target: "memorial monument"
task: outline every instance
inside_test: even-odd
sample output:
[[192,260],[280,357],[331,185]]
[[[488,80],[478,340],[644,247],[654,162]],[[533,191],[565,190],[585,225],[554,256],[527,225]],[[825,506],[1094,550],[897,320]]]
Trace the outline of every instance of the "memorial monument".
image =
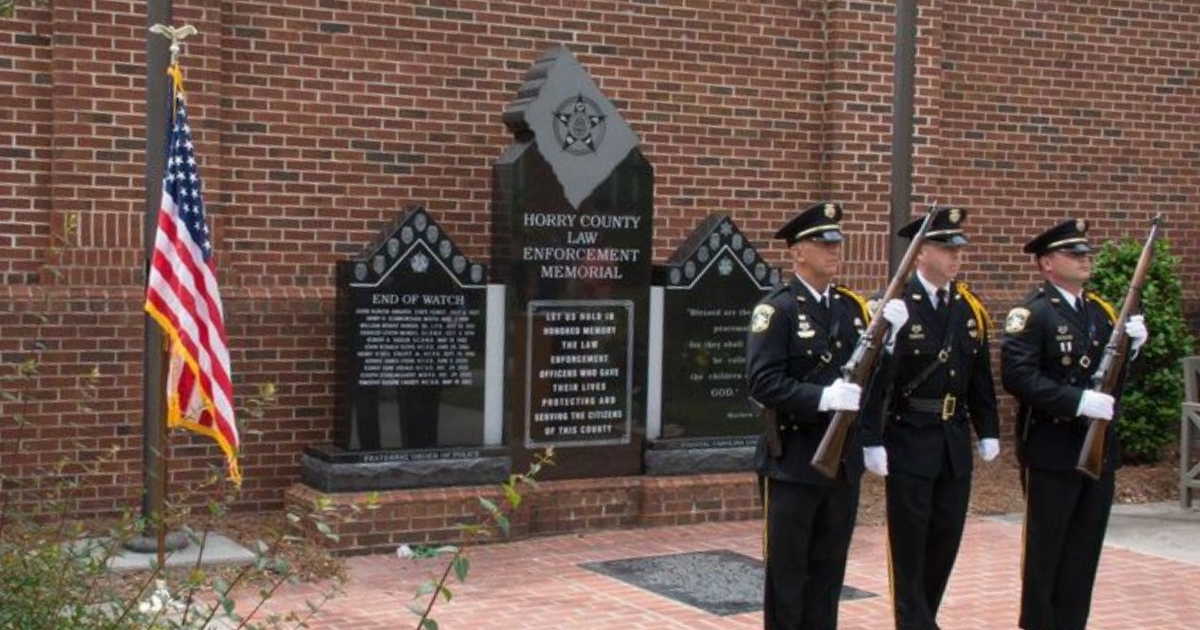
[[466,258],[423,207],[409,209],[359,257],[339,263],[337,271],[337,401],[332,444],[309,447],[304,458],[304,482],[326,491],[379,489],[489,482],[503,478],[508,469],[508,457],[498,443],[485,446],[485,374],[487,295],[484,266]]
[[648,304],[651,273],[653,205],[653,169],[639,150],[637,136],[565,46],[549,49],[529,70],[515,100],[507,107],[503,118],[514,139],[493,166],[493,281],[507,285],[506,313],[508,356],[504,400],[509,443],[513,450],[514,468],[522,469],[536,451],[551,446],[561,450],[557,465],[541,473],[543,478],[639,475],[645,426]]
[[655,266],[651,318],[651,366],[648,435],[650,439],[645,458],[646,473],[654,475],[752,470],[754,444],[761,431],[759,415],[749,402],[745,384],[745,344],[752,308],[780,278],[779,270],[771,267],[726,214],[712,214],[700,223],[663,266]]

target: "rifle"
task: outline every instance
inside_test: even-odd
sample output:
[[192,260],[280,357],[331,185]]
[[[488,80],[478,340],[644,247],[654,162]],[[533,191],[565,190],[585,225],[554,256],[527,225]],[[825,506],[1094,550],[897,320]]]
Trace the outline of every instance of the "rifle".
[[[1152,221],[1151,229],[1141,253],[1112,332],[1107,343],[1101,360],[1092,378],[1092,390],[1116,397],[1124,367],[1128,359],[1128,337],[1125,331],[1125,324],[1140,305],[1142,290],[1153,256],[1155,243],[1158,238],[1162,220],[1161,214],[1156,214]],[[1099,479],[1102,471],[1107,430],[1111,421],[1092,418],[1080,452],[1076,470],[1094,480]]]
[[[864,387],[876,366],[890,324],[881,316],[872,317],[865,331],[861,334],[849,359],[841,368],[842,379]],[[810,462],[813,467],[828,478],[833,479],[837,476],[847,436],[858,416],[858,412],[836,410]],[[918,232],[914,236],[895,274],[891,279],[882,297],[878,303],[880,311],[887,302],[899,296],[916,262],[917,255],[936,214],[936,202],[931,204]]]

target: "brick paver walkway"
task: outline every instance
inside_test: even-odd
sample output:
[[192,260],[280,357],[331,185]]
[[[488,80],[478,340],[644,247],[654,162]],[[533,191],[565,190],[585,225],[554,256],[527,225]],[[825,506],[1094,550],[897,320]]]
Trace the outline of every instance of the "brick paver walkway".
[[[481,547],[473,551],[471,573],[466,584],[453,584],[453,601],[437,605],[435,616],[442,630],[574,630],[761,629],[761,612],[719,617],[579,567],[580,563],[723,548],[759,558],[760,522],[734,522],[557,536]],[[1110,547],[1102,559],[1089,630],[1194,630],[1200,627],[1200,596],[1196,596],[1200,567]],[[973,518],[968,522],[964,542],[939,620],[943,630],[1011,630],[1017,626],[1021,526]],[[402,561],[391,555],[348,559],[351,578],[344,595],[328,603],[312,627],[323,630],[390,630],[414,628],[417,618],[405,608],[416,586],[438,566],[430,561]],[[851,551],[847,584],[880,596],[841,604],[841,630],[891,630],[884,533],[881,527],[858,527]],[[293,587],[274,599],[272,609],[299,609],[317,590],[311,586]]]

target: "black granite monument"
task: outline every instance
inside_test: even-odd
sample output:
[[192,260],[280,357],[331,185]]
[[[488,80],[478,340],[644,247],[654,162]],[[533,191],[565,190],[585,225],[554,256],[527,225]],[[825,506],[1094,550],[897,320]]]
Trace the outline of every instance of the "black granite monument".
[[654,285],[663,287],[662,310],[663,325],[661,367],[658,371],[661,375],[660,434],[647,445],[646,468],[647,474],[678,474],[752,469],[753,446],[761,430],[759,416],[749,402],[745,384],[745,345],[748,325],[753,307],[779,279],[779,271],[766,263],[728,216],[717,213],[706,218],[663,265],[654,268]]
[[637,136],[565,47],[553,47],[533,65],[503,119],[515,139],[493,166],[493,279],[507,285],[508,369],[505,381],[506,426],[516,469],[520,470],[536,451],[549,446],[559,449],[557,465],[542,472],[544,479],[640,474],[645,422],[646,345],[652,245],[653,171],[639,149]]
[[487,291],[484,266],[467,259],[424,208],[411,208],[359,258],[338,263],[337,352],[339,384],[332,445],[310,447],[306,453],[304,475],[308,484],[327,491],[372,489],[474,483],[502,479],[507,466],[507,452],[484,448],[484,374]]

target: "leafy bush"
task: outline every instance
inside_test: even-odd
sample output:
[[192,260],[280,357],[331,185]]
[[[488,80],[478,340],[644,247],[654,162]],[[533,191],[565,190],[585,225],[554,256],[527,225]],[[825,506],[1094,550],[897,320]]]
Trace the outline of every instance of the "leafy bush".
[[[224,471],[215,468],[205,481],[175,490],[174,496],[185,495],[182,501],[165,505],[148,519],[125,513],[106,526],[77,519],[77,503],[89,480],[100,478],[106,467],[111,470],[119,454],[117,446],[97,454],[82,446],[51,464],[23,466],[20,455],[37,432],[29,413],[44,400],[63,400],[63,392],[44,385],[41,373],[45,351],[44,329],[55,306],[49,292],[41,291],[40,305],[27,315],[35,324],[32,337],[20,340],[23,351],[15,354],[17,361],[0,362],[0,400],[4,403],[0,426],[8,430],[0,452],[0,630],[185,630],[303,628],[340,586],[335,582],[302,612],[266,614],[263,607],[280,587],[298,577],[281,552],[294,538],[281,529],[254,543],[254,562],[229,574],[205,572],[200,561],[181,573],[153,562],[138,574],[121,576],[109,571],[112,562],[135,536],[156,531],[160,524],[183,530],[203,558],[207,537],[237,498],[226,485]],[[63,233],[47,253],[46,272],[56,277],[63,248],[71,244],[79,225],[78,213],[67,215]],[[241,416],[258,420],[275,398],[274,386],[266,383],[248,400]],[[96,365],[80,383],[80,412],[96,413],[89,404],[97,399],[101,372]],[[319,506],[310,516],[324,532],[331,529],[323,522],[328,513]],[[235,611],[237,594],[255,602]],[[199,504],[208,507],[198,515],[182,506]],[[199,521],[203,524],[195,530],[186,524]],[[289,521],[306,518],[289,513]]]
[[[253,563],[228,573],[207,573],[200,562],[185,570],[168,570],[152,561],[144,571],[123,575],[111,572],[110,565],[136,535],[155,531],[158,525],[127,512],[106,526],[76,520],[76,499],[84,484],[118,456],[115,449],[91,459],[67,456],[28,475],[11,475],[0,471],[0,486],[6,490],[0,502],[0,630],[182,630],[302,628],[338,590],[341,584],[335,582],[303,611],[266,615],[264,606],[280,587],[298,578],[281,551],[293,539],[282,528],[255,542]],[[204,482],[182,489],[187,493],[208,495],[207,509],[198,514],[178,506],[192,503],[191,499],[163,507],[169,527],[183,530],[202,558],[209,532],[225,517],[237,494],[225,484],[223,469],[215,467]],[[40,393],[34,390],[39,364],[36,356],[20,364],[14,374],[0,374],[0,395],[12,403],[16,413],[2,420],[16,422],[15,439],[0,457],[16,460],[28,423],[25,411]],[[272,402],[272,388],[266,385],[252,401],[249,416]],[[253,601],[249,608],[236,609],[238,594]],[[94,370],[84,390],[93,391],[100,371]],[[309,517],[320,522],[327,511],[318,510]],[[196,530],[184,524],[189,522],[201,522]],[[303,517],[289,514],[290,521]]]
[[[1161,238],[1156,244],[1154,257],[1143,288],[1141,306],[1150,335],[1140,354],[1134,375],[1127,385],[1121,401],[1121,412],[1115,424],[1127,463],[1149,463],[1161,460],[1164,447],[1176,437],[1183,391],[1180,359],[1194,353],[1195,340],[1188,331],[1182,312],[1182,290],[1176,271],[1180,265],[1179,257],[1170,254],[1168,243]],[[1125,240],[1118,243],[1107,242],[1096,256],[1091,287],[1119,309],[1137,264],[1143,241]]]

